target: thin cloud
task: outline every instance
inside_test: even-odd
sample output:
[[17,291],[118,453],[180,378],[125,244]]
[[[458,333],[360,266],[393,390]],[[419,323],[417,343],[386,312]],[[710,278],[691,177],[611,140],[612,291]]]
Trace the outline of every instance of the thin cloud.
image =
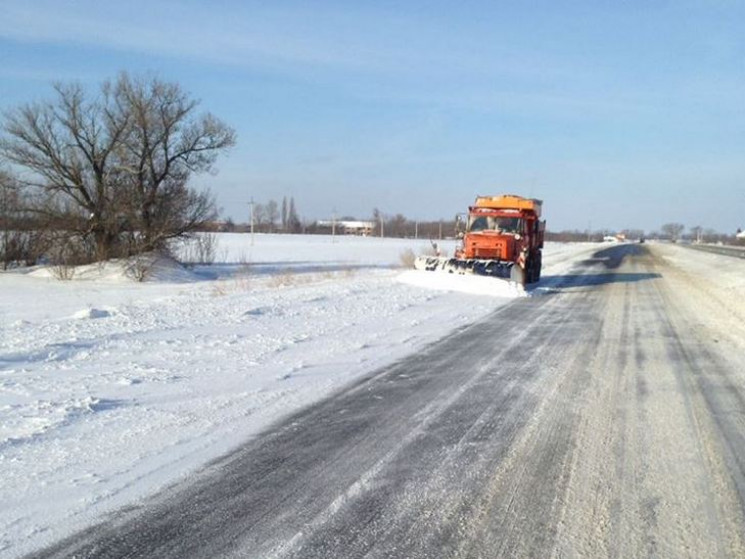
[[383,14],[346,10],[342,12],[316,9],[244,9],[239,5],[224,9],[165,3],[119,6],[109,3],[9,2],[0,24],[0,36],[17,41],[48,43],[70,43],[240,66],[288,69],[307,66],[315,68],[405,75],[412,72],[418,75],[479,75],[490,71],[525,78],[566,74],[574,70],[562,69],[559,59],[539,61],[539,57],[507,48],[484,53],[482,44],[470,44],[467,39],[443,42],[441,30],[420,20],[412,21],[400,16],[393,23]]

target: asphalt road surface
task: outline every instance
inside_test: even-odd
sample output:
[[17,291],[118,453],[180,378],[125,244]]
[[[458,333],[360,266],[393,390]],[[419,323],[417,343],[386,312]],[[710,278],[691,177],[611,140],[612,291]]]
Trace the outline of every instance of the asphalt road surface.
[[567,276],[544,278],[536,296],[517,300],[483,320],[287,419],[233,454],[213,463],[186,483],[172,487],[141,506],[122,511],[34,556],[43,557],[468,558],[745,557],[745,358],[732,340],[745,332],[726,320],[726,302],[709,298],[705,282],[696,283],[672,269],[646,245],[618,245],[599,252]]

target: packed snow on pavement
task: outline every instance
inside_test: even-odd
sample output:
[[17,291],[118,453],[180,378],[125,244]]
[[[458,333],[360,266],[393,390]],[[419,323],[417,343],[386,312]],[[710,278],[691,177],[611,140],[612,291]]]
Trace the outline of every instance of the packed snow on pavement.
[[[219,234],[216,264],[185,269],[165,260],[155,262],[145,283],[131,280],[117,262],[78,270],[71,281],[57,281],[47,269],[17,270],[0,274],[0,497],[0,556],[13,556],[36,549],[180,479],[267,428],[273,422],[329,394],[365,374],[420,349],[518,297],[540,296],[543,286],[526,291],[492,279],[402,270],[401,263],[411,251],[418,254],[431,250],[430,241],[339,237]],[[593,253],[598,244],[547,244],[544,255],[544,286],[571,269],[572,263]],[[452,253],[454,242],[443,242],[439,249]]]

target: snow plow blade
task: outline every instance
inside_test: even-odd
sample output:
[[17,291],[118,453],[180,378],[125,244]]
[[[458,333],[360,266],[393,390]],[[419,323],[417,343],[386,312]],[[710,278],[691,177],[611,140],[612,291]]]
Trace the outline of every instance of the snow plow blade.
[[524,277],[523,270],[512,262],[495,260],[449,258],[443,257],[419,256],[414,263],[414,267],[419,270],[432,271],[460,274],[472,274],[499,278],[509,280],[524,286]]

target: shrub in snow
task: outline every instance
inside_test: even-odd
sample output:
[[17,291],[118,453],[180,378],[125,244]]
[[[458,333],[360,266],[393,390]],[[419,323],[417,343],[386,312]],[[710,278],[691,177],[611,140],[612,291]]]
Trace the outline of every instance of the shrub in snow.
[[406,249],[400,253],[399,258],[401,266],[405,268],[409,268],[413,269],[416,258],[416,255],[412,249]]
[[209,265],[214,263],[216,258],[218,246],[217,234],[209,233],[200,233],[191,238],[184,240],[183,244],[177,252],[179,256],[179,260],[185,264],[196,264]]

